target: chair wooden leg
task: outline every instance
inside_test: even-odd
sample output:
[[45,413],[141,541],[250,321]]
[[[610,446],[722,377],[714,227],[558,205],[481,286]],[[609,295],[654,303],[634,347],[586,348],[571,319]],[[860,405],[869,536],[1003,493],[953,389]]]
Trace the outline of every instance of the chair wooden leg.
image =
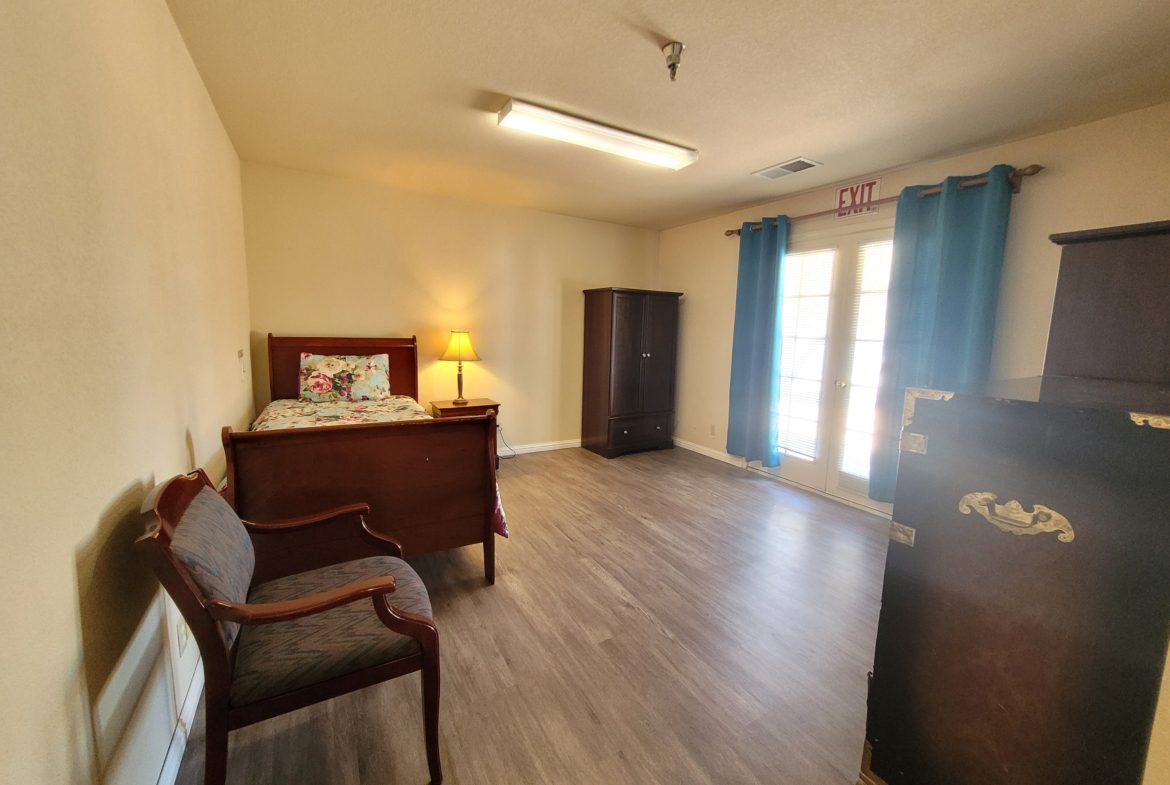
[[489,585],[493,585],[495,581],[495,537],[494,533],[488,533],[484,541],[483,545],[484,567],[486,583]]
[[204,785],[224,785],[226,779],[228,748],[228,732],[226,711],[218,710],[209,705],[206,709],[206,725],[205,768]]
[[438,632],[430,618],[400,610],[392,606],[388,594],[374,597],[374,607],[384,624],[392,631],[415,638],[421,650],[422,658],[421,686],[422,690],[424,731],[427,759],[432,785],[441,785],[443,777],[440,760],[439,737],[440,673],[440,649]]
[[426,651],[422,673],[422,688],[425,740],[428,765],[432,785],[441,785],[443,778],[440,759],[439,738],[440,670],[437,637],[430,651]]

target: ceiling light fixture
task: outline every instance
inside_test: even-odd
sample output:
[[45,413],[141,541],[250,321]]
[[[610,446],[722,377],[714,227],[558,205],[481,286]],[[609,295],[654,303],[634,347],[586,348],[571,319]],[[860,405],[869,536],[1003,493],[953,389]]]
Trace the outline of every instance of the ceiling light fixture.
[[519,130],[656,165],[677,170],[694,163],[698,158],[698,151],[654,139],[517,100],[512,98],[498,114],[498,125]]
[[662,47],[663,54],[665,55],[670,78],[672,82],[676,80],[677,73],[681,60],[681,56],[685,48],[684,44],[673,40]]

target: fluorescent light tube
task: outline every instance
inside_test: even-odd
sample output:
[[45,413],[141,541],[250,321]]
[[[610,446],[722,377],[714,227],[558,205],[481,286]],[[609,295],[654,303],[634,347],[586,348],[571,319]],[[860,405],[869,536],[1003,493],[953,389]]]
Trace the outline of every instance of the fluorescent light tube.
[[664,142],[587,120],[571,116],[511,98],[498,115],[498,125],[523,131],[652,164],[676,170],[694,163],[698,158],[698,151]]

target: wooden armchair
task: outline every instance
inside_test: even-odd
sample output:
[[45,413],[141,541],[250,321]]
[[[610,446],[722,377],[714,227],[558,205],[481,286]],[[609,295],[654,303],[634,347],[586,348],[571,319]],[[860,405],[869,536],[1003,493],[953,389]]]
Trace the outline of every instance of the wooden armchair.
[[438,715],[440,684],[439,642],[425,585],[403,560],[397,542],[366,527],[367,504],[348,505],[319,515],[262,524],[243,522],[200,470],[160,485],[147,501],[158,521],[136,544],[189,624],[202,655],[206,687],[206,785],[223,785],[226,778],[229,731],[421,669],[426,750],[432,785],[442,783],[438,743]]

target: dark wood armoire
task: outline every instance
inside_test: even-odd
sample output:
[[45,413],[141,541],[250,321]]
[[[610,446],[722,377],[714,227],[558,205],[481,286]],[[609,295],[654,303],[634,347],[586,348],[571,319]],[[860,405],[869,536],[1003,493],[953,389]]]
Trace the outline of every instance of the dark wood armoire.
[[1170,223],[1052,236],[1064,248],[1044,377],[996,382],[968,391],[910,390],[904,415],[900,461],[868,707],[865,752],[860,781],[865,785],[1044,785],[1051,783],[1141,785],[1170,634],[1170,371],[1166,351],[1170,344]]
[[607,458],[635,451],[672,447],[679,306],[680,293],[620,288],[585,289],[585,315],[582,418],[582,446]]

